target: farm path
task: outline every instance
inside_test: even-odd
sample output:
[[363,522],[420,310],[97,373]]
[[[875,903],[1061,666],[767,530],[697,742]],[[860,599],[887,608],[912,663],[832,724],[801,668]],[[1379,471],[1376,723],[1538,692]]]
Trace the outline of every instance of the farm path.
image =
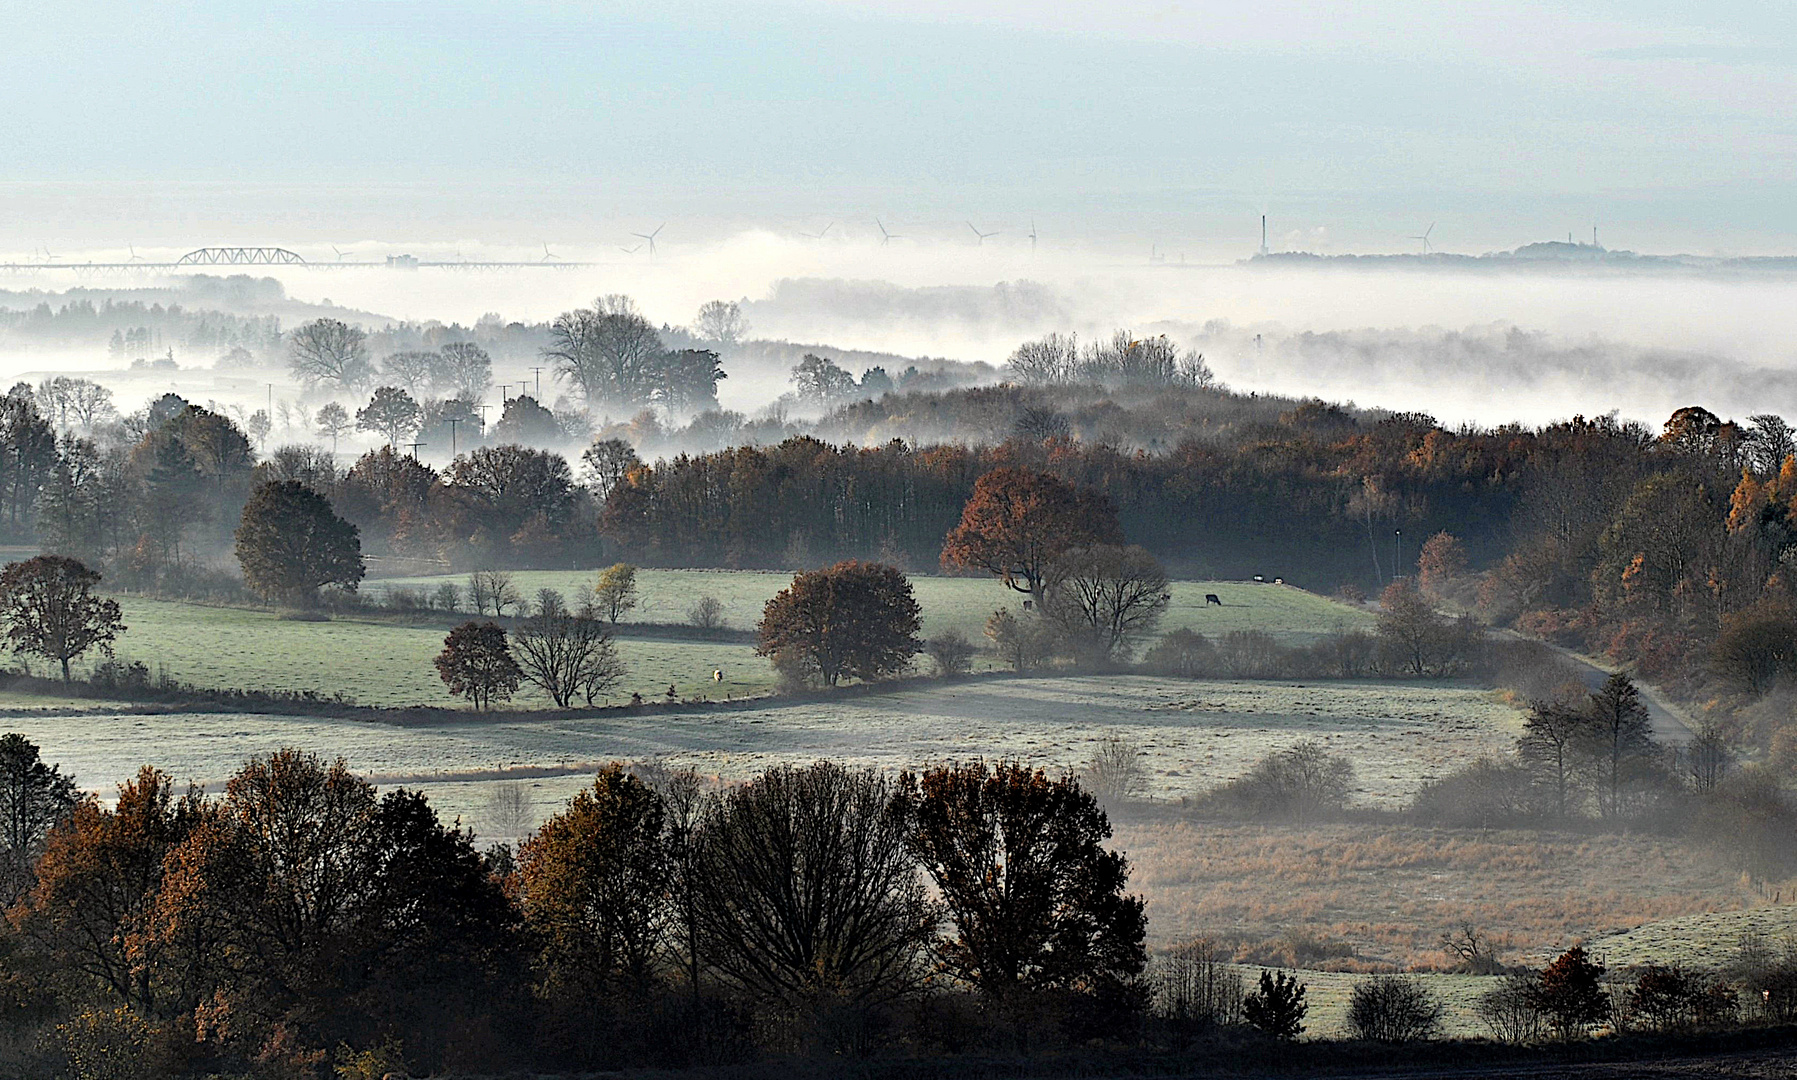
[[[1666,745],[1683,745],[1690,740],[1695,730],[1695,725],[1684,711],[1664,697],[1658,689],[1638,680],[1636,685],[1648,710],[1653,735],[1656,740]],[[1607,665],[1597,659],[1551,643],[1545,643],[1578,665],[1581,677],[1588,690],[1596,691],[1611,675],[1622,668],[1615,665]]]

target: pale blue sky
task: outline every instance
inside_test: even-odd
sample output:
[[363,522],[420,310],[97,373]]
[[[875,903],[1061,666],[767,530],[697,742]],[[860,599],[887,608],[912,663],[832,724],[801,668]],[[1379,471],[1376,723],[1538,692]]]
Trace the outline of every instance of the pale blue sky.
[[486,217],[685,216],[732,222],[887,211],[949,226],[960,215],[1029,209],[1090,227],[1237,231],[1262,208],[1346,243],[1439,218],[1451,247],[1480,250],[1600,222],[1617,242],[1645,248],[1769,250],[1797,238],[1797,5],[1735,2],[1218,3],[900,0],[766,3],[328,2],[13,2],[0,13],[0,172],[15,212],[52,222],[137,216],[149,233],[182,231],[210,213],[249,220],[285,204],[310,228],[334,213],[375,218],[410,206],[415,227],[459,237]]

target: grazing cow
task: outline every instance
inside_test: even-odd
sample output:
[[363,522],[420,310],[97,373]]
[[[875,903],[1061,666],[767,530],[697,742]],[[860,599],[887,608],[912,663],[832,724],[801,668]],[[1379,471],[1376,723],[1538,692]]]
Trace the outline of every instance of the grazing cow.
[[1213,605],[1218,606],[1223,606],[1220,597],[1216,594],[1206,594],[1205,599],[1205,605],[1209,606]]

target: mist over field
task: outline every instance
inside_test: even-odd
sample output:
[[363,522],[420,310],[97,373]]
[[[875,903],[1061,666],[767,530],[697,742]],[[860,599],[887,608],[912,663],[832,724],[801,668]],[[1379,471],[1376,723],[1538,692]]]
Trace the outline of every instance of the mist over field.
[[[1177,252],[1111,249],[1041,240],[1033,253],[1026,237],[878,241],[871,222],[837,222],[821,241],[763,228],[714,241],[665,239],[655,258],[594,246],[548,244],[555,261],[597,263],[555,270],[539,251],[441,243],[365,242],[344,249],[352,262],[405,253],[425,260],[542,262],[545,268],[392,270],[382,266],[333,266],[332,248],[306,248],[316,266],[243,268],[282,283],[285,297],[241,295],[216,287],[177,296],[189,308],[280,315],[286,328],[326,313],[374,328],[395,321],[471,324],[492,312],[509,321],[544,322],[607,293],[629,294],[656,325],[689,325],[700,304],[717,299],[741,301],[751,338],[806,344],[831,357],[858,351],[1001,365],[1017,344],[1056,331],[1094,340],[1122,327],[1139,335],[1163,334],[1202,354],[1221,380],[1239,391],[1316,397],[1434,415],[1444,423],[1491,426],[1611,412],[1653,423],[1694,402],[1726,415],[1797,409],[1797,312],[1791,279],[1700,273],[1577,273],[1548,268],[1479,273],[1422,269],[1290,268],[1215,257],[1181,263]],[[185,288],[181,278],[158,272],[0,271],[0,310],[62,305],[77,295],[129,297],[146,288]],[[103,376],[114,362],[105,355],[0,337],[0,376],[19,378],[66,370]],[[784,366],[725,351],[721,406],[753,414],[790,388]],[[68,264],[117,259],[122,253],[98,249],[57,254]],[[216,357],[176,348],[181,367],[208,367]],[[500,381],[533,377],[519,361],[495,369]],[[157,391],[193,385],[185,375],[162,379]],[[172,250],[142,249],[139,258],[168,259]]]
[[1736,1080],[1797,1074],[1797,5],[1750,0],[334,0],[7,0],[0,15],[0,1065],[7,1080],[295,1080],[606,1075],[881,1080],[1159,1076]]

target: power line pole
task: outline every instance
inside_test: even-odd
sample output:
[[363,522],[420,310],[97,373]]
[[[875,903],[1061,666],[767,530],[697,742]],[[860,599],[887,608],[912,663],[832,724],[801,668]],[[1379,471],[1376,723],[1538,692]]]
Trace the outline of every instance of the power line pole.
[[460,417],[450,417],[446,418],[451,430],[452,440],[452,461],[457,455],[457,425],[462,422]]
[[537,402],[541,405],[541,389],[540,378],[541,372],[546,368],[539,366],[529,368],[536,376],[535,394]]
[[415,440],[414,442],[407,444],[411,449],[414,460],[418,460],[418,450],[423,447],[429,444]]

